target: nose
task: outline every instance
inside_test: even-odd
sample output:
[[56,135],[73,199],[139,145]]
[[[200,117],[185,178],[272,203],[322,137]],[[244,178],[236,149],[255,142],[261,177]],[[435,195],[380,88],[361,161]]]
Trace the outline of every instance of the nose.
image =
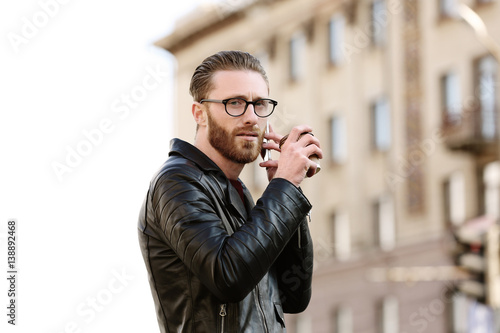
[[253,124],[251,125],[257,124],[259,118],[256,114],[255,112],[254,105],[252,104],[248,104],[248,106],[244,114],[243,115],[245,124]]

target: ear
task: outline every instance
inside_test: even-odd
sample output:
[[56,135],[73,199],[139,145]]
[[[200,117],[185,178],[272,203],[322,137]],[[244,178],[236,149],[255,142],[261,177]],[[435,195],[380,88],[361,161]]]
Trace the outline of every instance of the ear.
[[195,120],[199,127],[200,126],[206,126],[207,120],[206,107],[202,104],[197,102],[193,102],[192,107],[192,113]]

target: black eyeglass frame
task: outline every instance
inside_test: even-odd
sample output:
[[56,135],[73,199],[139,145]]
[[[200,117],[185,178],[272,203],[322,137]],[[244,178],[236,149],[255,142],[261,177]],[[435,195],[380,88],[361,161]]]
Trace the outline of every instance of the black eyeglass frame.
[[[226,113],[230,116],[234,117],[238,117],[243,115],[246,111],[248,109],[248,105],[252,104],[254,108],[254,112],[258,117],[262,118],[266,118],[270,116],[274,111],[278,103],[277,101],[270,99],[266,98],[262,98],[254,101],[248,101],[242,98],[236,97],[232,97],[234,98],[223,99],[225,100],[207,99],[201,99],[199,103],[208,102],[220,103],[224,104]],[[245,102],[246,104],[244,109],[242,113],[238,115],[234,115],[229,113],[227,109],[227,105],[228,101],[232,100],[237,99]],[[268,101],[271,105],[272,103],[273,107],[271,111],[268,115],[264,116],[259,115],[255,110],[255,104],[261,101]]]

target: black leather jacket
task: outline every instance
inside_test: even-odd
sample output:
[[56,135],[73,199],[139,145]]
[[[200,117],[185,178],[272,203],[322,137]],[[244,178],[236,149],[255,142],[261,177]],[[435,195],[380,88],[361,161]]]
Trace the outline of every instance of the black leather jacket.
[[237,192],[216,164],[194,146],[178,139],[174,139],[168,159],[152,180],[139,217],[139,242],[149,275],[149,279],[161,332],[231,332],[286,332],[283,312],[297,313],[304,310],[310,301],[313,258],[312,244],[306,219],[311,205],[300,190],[285,179],[273,179],[255,206],[248,191],[244,188],[245,206]]

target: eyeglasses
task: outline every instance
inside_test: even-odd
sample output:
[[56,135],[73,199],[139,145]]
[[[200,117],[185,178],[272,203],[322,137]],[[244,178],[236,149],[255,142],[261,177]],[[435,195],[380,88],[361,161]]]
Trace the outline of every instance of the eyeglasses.
[[231,116],[236,117],[243,115],[246,111],[249,104],[253,105],[255,114],[259,117],[264,118],[270,116],[273,112],[278,102],[274,100],[270,99],[259,99],[255,101],[247,101],[242,98],[231,98],[222,100],[208,99],[204,99],[200,100],[200,103],[207,102],[222,103],[225,107],[226,113]]

